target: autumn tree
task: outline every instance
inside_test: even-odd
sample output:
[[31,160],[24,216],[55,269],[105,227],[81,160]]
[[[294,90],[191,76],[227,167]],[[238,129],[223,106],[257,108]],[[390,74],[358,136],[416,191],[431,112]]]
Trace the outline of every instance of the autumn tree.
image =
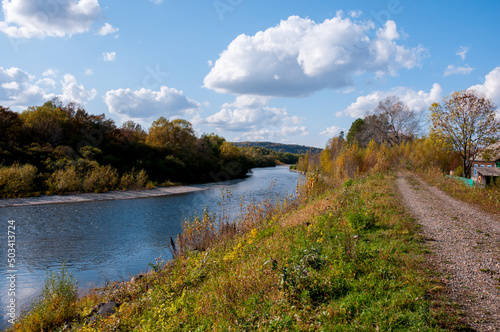
[[405,103],[395,96],[388,96],[385,100],[380,102],[372,114],[372,115],[376,116],[371,119],[370,129],[373,131],[373,136],[376,137],[380,135],[384,135],[384,140],[392,146],[397,146],[413,140],[420,132],[420,126],[422,118],[421,114],[409,108]]
[[500,139],[500,122],[496,118],[496,106],[488,99],[473,90],[453,92],[450,96],[444,98],[441,103],[435,103],[430,107],[431,134],[438,139],[443,139],[452,145],[453,149],[459,154],[463,164],[463,177],[468,177],[473,162],[478,154],[486,149],[488,145],[492,144]]

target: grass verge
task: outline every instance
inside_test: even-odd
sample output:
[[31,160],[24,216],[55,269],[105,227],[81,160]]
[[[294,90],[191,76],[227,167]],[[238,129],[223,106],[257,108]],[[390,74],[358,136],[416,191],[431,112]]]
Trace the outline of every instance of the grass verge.
[[474,187],[470,187],[459,181],[446,177],[440,172],[432,169],[426,172],[417,173],[421,176],[421,178],[431,185],[435,186],[450,195],[458,199],[479,207],[493,214],[500,214],[500,187],[496,186],[490,186],[486,188]]

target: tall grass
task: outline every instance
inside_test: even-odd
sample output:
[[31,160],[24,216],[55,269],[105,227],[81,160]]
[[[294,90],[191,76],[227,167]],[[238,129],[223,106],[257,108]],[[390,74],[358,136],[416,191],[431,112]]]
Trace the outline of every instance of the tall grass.
[[33,308],[14,325],[14,330],[28,332],[53,331],[68,326],[74,320],[78,318],[76,303],[77,303],[77,282],[72,275],[67,270],[64,264],[58,272],[48,272],[46,280],[40,298],[34,303]]
[[454,197],[472,204],[472,205],[480,207],[494,214],[500,214],[500,186],[491,185],[486,188],[476,187],[470,187],[460,182],[446,176],[436,168],[430,168],[425,171],[419,172],[420,177],[430,184],[437,187],[447,193]]

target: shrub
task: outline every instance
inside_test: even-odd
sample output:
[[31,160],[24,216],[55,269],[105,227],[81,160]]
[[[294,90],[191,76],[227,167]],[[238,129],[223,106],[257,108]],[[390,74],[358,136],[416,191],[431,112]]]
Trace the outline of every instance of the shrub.
[[369,230],[375,227],[375,221],[376,217],[373,213],[365,214],[357,212],[352,212],[347,215],[347,220],[350,226],[356,231],[365,230]]
[[14,166],[6,167],[0,167],[0,193],[2,197],[15,197],[27,195],[35,189],[35,183],[37,175],[37,169],[34,165],[26,164],[21,166],[17,164],[12,165]]
[[148,182],[148,176],[145,170],[140,170],[135,176],[135,185],[138,189],[139,188],[145,187]]
[[127,189],[135,189],[142,188],[146,186],[148,182],[148,176],[145,170],[142,170],[136,173],[133,169],[132,171],[121,176],[119,188],[124,190]]
[[54,193],[61,193],[79,191],[82,186],[82,181],[81,177],[74,166],[71,166],[67,168],[55,171],[49,178],[47,181],[48,186],[50,191]]
[[15,330],[28,332],[51,331],[72,321],[78,317],[76,306],[77,296],[77,282],[72,275],[67,270],[64,263],[58,273],[53,272],[49,272],[40,298],[36,301],[33,308],[28,315],[21,317],[20,321],[14,325]]
[[117,170],[108,165],[109,166],[97,166],[91,170],[87,173],[83,182],[83,189],[87,192],[106,192],[115,189],[118,183],[119,176]]
[[123,190],[129,189],[134,187],[135,183],[135,178],[133,174],[131,173],[125,173],[127,174],[123,174],[120,180],[120,183],[119,188]]

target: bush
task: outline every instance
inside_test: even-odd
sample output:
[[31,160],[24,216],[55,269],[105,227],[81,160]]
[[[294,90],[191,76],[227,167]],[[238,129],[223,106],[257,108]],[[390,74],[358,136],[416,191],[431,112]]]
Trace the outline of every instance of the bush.
[[47,331],[51,331],[72,321],[78,317],[76,306],[77,296],[77,282],[72,275],[67,270],[64,263],[58,273],[53,272],[49,272],[41,295],[38,301],[36,301],[33,308],[28,315],[21,317],[20,321],[14,325],[15,330],[30,332]]
[[358,212],[352,212],[347,215],[347,220],[352,229],[356,231],[365,230],[369,230],[374,228],[376,219],[375,215],[372,213],[367,214],[363,214]]
[[135,186],[139,188],[145,187],[148,182],[148,176],[145,170],[140,170],[135,176]]
[[55,171],[49,178],[47,182],[50,192],[55,193],[75,192],[80,190],[82,186],[82,180],[75,167],[73,166],[68,167],[68,168]]
[[148,177],[147,173],[143,170],[140,171],[136,173],[135,173],[133,169],[132,171],[121,176],[119,188],[124,190],[129,189],[135,189],[142,188],[146,186],[148,182]]
[[37,169],[35,166],[28,164],[22,165],[14,164],[13,166],[7,167],[0,167],[0,193],[2,197],[17,197],[26,195],[32,192],[35,188],[35,183],[37,175]]
[[115,189],[117,186],[119,178],[117,170],[108,165],[109,166],[97,166],[86,174],[85,178],[83,182],[83,187],[84,191],[89,192],[106,192]]

